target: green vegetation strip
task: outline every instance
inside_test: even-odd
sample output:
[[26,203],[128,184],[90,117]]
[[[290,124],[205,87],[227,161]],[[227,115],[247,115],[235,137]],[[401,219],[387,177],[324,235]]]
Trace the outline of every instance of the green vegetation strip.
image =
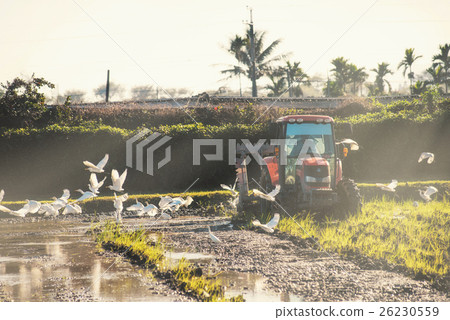
[[371,258],[380,259],[396,265],[402,266],[413,272],[416,277],[435,280],[449,276],[450,218],[450,202],[445,199],[439,202],[420,203],[418,207],[414,207],[412,201],[400,203],[383,199],[364,203],[362,213],[348,217],[345,221],[334,222],[330,221],[322,223],[317,222],[310,216],[295,215],[294,219],[285,218],[280,221],[278,229],[283,232],[302,238],[310,238],[303,229],[318,240],[325,250],[333,251],[345,256],[357,253]]
[[124,231],[121,226],[113,222],[106,222],[96,237],[96,241],[104,248],[121,253],[143,267],[151,269],[153,273],[160,277],[171,280],[175,287],[189,295],[201,301],[208,302],[244,302],[243,295],[236,296],[231,298],[225,298],[225,291],[218,280],[207,279],[198,268],[183,258],[176,265],[171,265],[164,256],[165,246],[160,236],[156,242],[152,242],[146,235],[145,230],[141,229],[134,231]]

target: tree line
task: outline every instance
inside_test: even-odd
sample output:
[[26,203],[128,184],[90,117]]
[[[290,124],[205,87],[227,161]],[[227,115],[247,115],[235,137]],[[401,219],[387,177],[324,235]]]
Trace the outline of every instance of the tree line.
[[[253,96],[257,96],[256,81],[265,77],[271,82],[263,88],[268,90],[268,96],[277,97],[287,92],[290,97],[299,97],[303,95],[302,86],[311,86],[311,79],[300,66],[300,61],[289,61],[286,53],[274,56],[274,52],[281,42],[281,38],[273,41],[266,46],[265,39],[265,32],[257,31],[248,28],[245,35],[236,35],[228,41],[227,50],[233,56],[237,62],[220,72],[230,78],[239,78],[240,94],[242,95],[241,77],[245,77],[252,81],[252,87]],[[395,72],[389,64],[385,62],[378,63],[377,67],[368,70],[364,67],[357,66],[343,57],[337,57],[331,61],[332,67],[332,79],[327,79],[324,83],[322,91],[325,96],[332,97],[342,96],[347,94],[362,95],[363,87],[367,88],[369,96],[383,95],[391,92],[391,85],[385,77]],[[403,76],[409,78],[411,94],[420,94],[426,91],[429,86],[434,85],[438,86],[440,91],[448,94],[450,59],[449,54],[450,44],[439,45],[439,52],[433,56],[430,67],[426,69],[427,80],[417,80],[412,67],[415,61],[423,56],[416,55],[413,48],[406,48],[402,62],[397,65],[397,70],[403,69]],[[375,72],[375,81],[371,83],[367,82],[368,72]]]

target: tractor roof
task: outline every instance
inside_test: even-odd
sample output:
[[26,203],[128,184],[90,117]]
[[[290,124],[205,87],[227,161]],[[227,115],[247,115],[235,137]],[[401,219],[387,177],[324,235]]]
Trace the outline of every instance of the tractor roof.
[[333,118],[328,116],[318,115],[288,115],[290,116],[285,116],[278,119],[277,120],[276,122],[328,122],[334,122]]

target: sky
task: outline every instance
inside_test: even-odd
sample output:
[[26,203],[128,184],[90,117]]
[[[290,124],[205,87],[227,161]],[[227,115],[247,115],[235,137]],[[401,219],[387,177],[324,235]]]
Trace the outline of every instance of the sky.
[[[439,51],[439,45],[450,43],[450,2],[446,0],[346,0],[336,1],[330,0],[228,1],[194,0],[190,1],[172,0],[158,1],[130,0],[124,1],[83,0],[0,0],[0,84],[18,77],[29,78],[33,73],[54,83],[57,87],[47,95],[58,95],[74,89],[86,91],[89,99],[95,99],[92,90],[105,83],[107,70],[111,71],[111,81],[121,85],[127,90],[140,85],[157,85],[163,88],[186,88],[193,94],[226,86],[233,90],[239,90],[238,80],[224,80],[220,71],[235,63],[234,59],[226,50],[227,42],[237,34],[244,34],[249,16],[248,6],[252,8],[255,30],[265,31],[267,42],[282,38],[281,44],[273,55],[289,53],[289,60],[301,62],[301,66],[309,76],[318,75],[325,79],[330,72],[332,59],[342,56],[358,66],[370,70],[382,62],[388,62],[395,74],[388,77],[395,90],[408,84],[397,66],[402,59],[406,48],[415,48],[416,55],[423,55],[412,67],[418,75],[431,65],[431,57]],[[246,80],[242,83],[245,89],[250,88],[250,82]],[[374,73],[370,72],[369,82],[374,80]]]

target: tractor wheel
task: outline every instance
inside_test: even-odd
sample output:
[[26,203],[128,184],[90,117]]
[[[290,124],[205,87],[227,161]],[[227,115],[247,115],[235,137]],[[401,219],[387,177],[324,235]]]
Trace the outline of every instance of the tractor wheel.
[[360,192],[356,184],[352,179],[344,179],[339,182],[337,186],[337,190],[339,205],[339,215],[342,217],[360,212],[362,205]]
[[[273,190],[273,187],[271,181],[270,175],[268,170],[265,166],[261,168],[260,186],[264,189],[262,191],[266,193],[268,193]],[[271,208],[272,204],[271,202],[263,199],[260,199],[260,201],[261,215],[265,215],[269,213]]]

